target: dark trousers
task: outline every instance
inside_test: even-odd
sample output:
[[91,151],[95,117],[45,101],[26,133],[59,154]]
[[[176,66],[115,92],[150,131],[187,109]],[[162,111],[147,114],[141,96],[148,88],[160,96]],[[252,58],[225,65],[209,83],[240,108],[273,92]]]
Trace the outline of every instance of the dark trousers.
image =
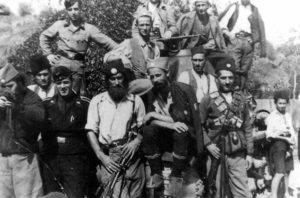
[[[188,154],[189,143],[190,141],[190,136],[188,132],[182,133],[177,133],[176,131],[170,130],[153,125],[150,125],[143,127],[142,131],[143,139],[143,151],[147,159],[148,159],[152,174],[161,172],[162,167],[158,167],[157,160],[161,161],[160,156],[164,151],[173,152],[173,159],[174,161],[171,175],[174,175],[174,171],[178,172],[182,171],[183,166],[184,168],[184,163]],[[152,164],[151,160],[156,160],[156,162]],[[154,173],[153,170],[157,170]],[[177,172],[175,175],[178,176]]]
[[[88,157],[85,155],[52,155],[50,156],[43,156],[43,159],[50,168],[52,172],[62,184],[66,193],[69,198],[80,198],[84,197],[86,187],[88,178],[89,168]],[[57,192],[61,191],[60,187],[49,170],[44,165],[42,171],[42,176],[44,184],[44,188],[45,194],[52,192]]]
[[228,46],[229,55],[235,60],[236,68],[236,85],[238,85],[242,90],[245,88],[248,72],[252,66],[253,60],[254,51],[251,37],[243,37],[241,38],[237,38],[231,41],[231,42]]

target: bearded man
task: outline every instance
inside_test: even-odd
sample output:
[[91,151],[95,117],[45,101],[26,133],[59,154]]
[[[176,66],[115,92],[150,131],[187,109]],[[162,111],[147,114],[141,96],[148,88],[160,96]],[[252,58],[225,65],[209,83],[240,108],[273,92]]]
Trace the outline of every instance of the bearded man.
[[[108,87],[108,91],[96,95],[91,101],[88,112],[87,123],[85,127],[88,132],[87,136],[92,147],[97,157],[101,161],[100,168],[101,182],[105,185],[112,179],[111,175],[116,172],[120,171],[121,169],[125,170],[124,174],[120,174],[114,188],[112,197],[117,197],[126,198],[124,197],[138,198],[142,197],[142,193],[145,182],[145,176],[144,167],[139,154],[139,147],[143,137],[138,133],[145,114],[145,107],[140,97],[132,94],[128,94],[128,82],[127,71],[120,60],[113,61],[103,70]],[[119,162],[123,159],[128,162],[128,166],[125,167]]]

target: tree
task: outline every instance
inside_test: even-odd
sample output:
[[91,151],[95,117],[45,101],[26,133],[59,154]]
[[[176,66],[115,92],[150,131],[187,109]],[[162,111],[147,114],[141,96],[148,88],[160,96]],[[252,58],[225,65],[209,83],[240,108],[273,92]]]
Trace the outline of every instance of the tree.
[[[83,11],[85,20],[89,23],[96,25],[102,32],[110,37],[117,42],[122,42],[125,38],[129,38],[131,34],[131,27],[133,19],[133,14],[138,5],[138,0],[88,0],[83,2]],[[28,58],[36,53],[41,53],[39,46],[39,36],[41,32],[52,24],[57,20],[65,18],[65,13],[62,11],[57,13],[45,12],[41,15],[40,20],[42,24],[44,24],[43,28],[39,31],[35,33],[16,49],[16,53],[9,57],[9,62],[13,64],[18,69],[22,71],[28,71]],[[103,77],[100,72],[101,68],[103,67],[102,58],[105,52],[104,50],[93,44],[88,50],[88,56],[86,57],[87,73],[87,80],[88,90],[91,95],[94,95],[104,89],[104,84]]]

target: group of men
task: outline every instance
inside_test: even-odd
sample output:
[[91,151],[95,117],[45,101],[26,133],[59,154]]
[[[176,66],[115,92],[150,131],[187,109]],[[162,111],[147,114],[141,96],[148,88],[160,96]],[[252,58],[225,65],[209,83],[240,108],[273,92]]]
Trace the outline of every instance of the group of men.
[[[243,93],[245,80],[252,61],[254,43],[264,40],[264,34],[258,31],[264,26],[256,8],[247,0],[232,4],[221,18],[227,21],[223,28],[214,16],[208,15],[207,10],[210,5],[208,0],[193,0],[195,10],[184,15],[176,22],[172,8],[157,0],[147,1],[138,7],[132,27],[132,38],[118,44],[94,26],[85,22],[81,16],[82,4],[80,0],[64,0],[68,18],[56,22],[40,35],[40,45],[44,55],[36,55],[30,58],[30,65],[35,84],[26,87],[24,75],[9,65],[0,69],[1,90],[0,95],[1,130],[0,141],[0,190],[2,197],[40,197],[44,194],[59,191],[70,197],[83,197],[89,193],[88,182],[96,172],[91,159],[95,158],[103,188],[112,187],[112,197],[142,197],[146,179],[145,172],[145,157],[151,169],[151,181],[148,187],[153,188],[155,197],[163,197],[162,155],[164,151],[170,151],[173,157],[172,170],[170,178],[171,192],[172,197],[182,197],[183,173],[192,156],[197,160],[195,167],[205,185],[216,183],[216,187],[209,185],[204,196],[214,195],[219,196],[221,191],[218,169],[221,160],[226,165],[232,197],[251,197],[247,184],[247,169],[252,166],[253,142],[248,106]],[[92,40],[109,51],[104,57],[105,66],[102,71],[105,77],[106,91],[93,97],[91,101],[82,95],[85,91],[85,55]],[[169,68],[179,63],[160,56],[162,44],[151,39],[158,36],[167,40],[176,35],[183,36],[179,43],[180,48],[191,49],[192,69],[181,73],[176,81],[171,81],[168,76]],[[205,68],[209,62],[213,65],[215,75],[206,73]],[[51,41],[57,37],[57,51],[52,51]],[[241,77],[240,84],[234,84],[236,75]],[[206,168],[209,160],[214,168]],[[209,180],[209,175],[213,175],[213,182]],[[225,44],[223,33],[228,37]],[[113,186],[107,184],[113,181]]]

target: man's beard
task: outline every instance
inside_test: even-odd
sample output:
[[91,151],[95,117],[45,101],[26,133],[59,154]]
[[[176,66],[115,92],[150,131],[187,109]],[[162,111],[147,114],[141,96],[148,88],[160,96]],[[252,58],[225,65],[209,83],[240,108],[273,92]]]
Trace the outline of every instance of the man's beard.
[[108,92],[108,93],[112,99],[112,100],[116,102],[120,102],[127,94],[128,93],[126,88],[125,87],[120,85],[116,85],[116,86],[109,87]]

